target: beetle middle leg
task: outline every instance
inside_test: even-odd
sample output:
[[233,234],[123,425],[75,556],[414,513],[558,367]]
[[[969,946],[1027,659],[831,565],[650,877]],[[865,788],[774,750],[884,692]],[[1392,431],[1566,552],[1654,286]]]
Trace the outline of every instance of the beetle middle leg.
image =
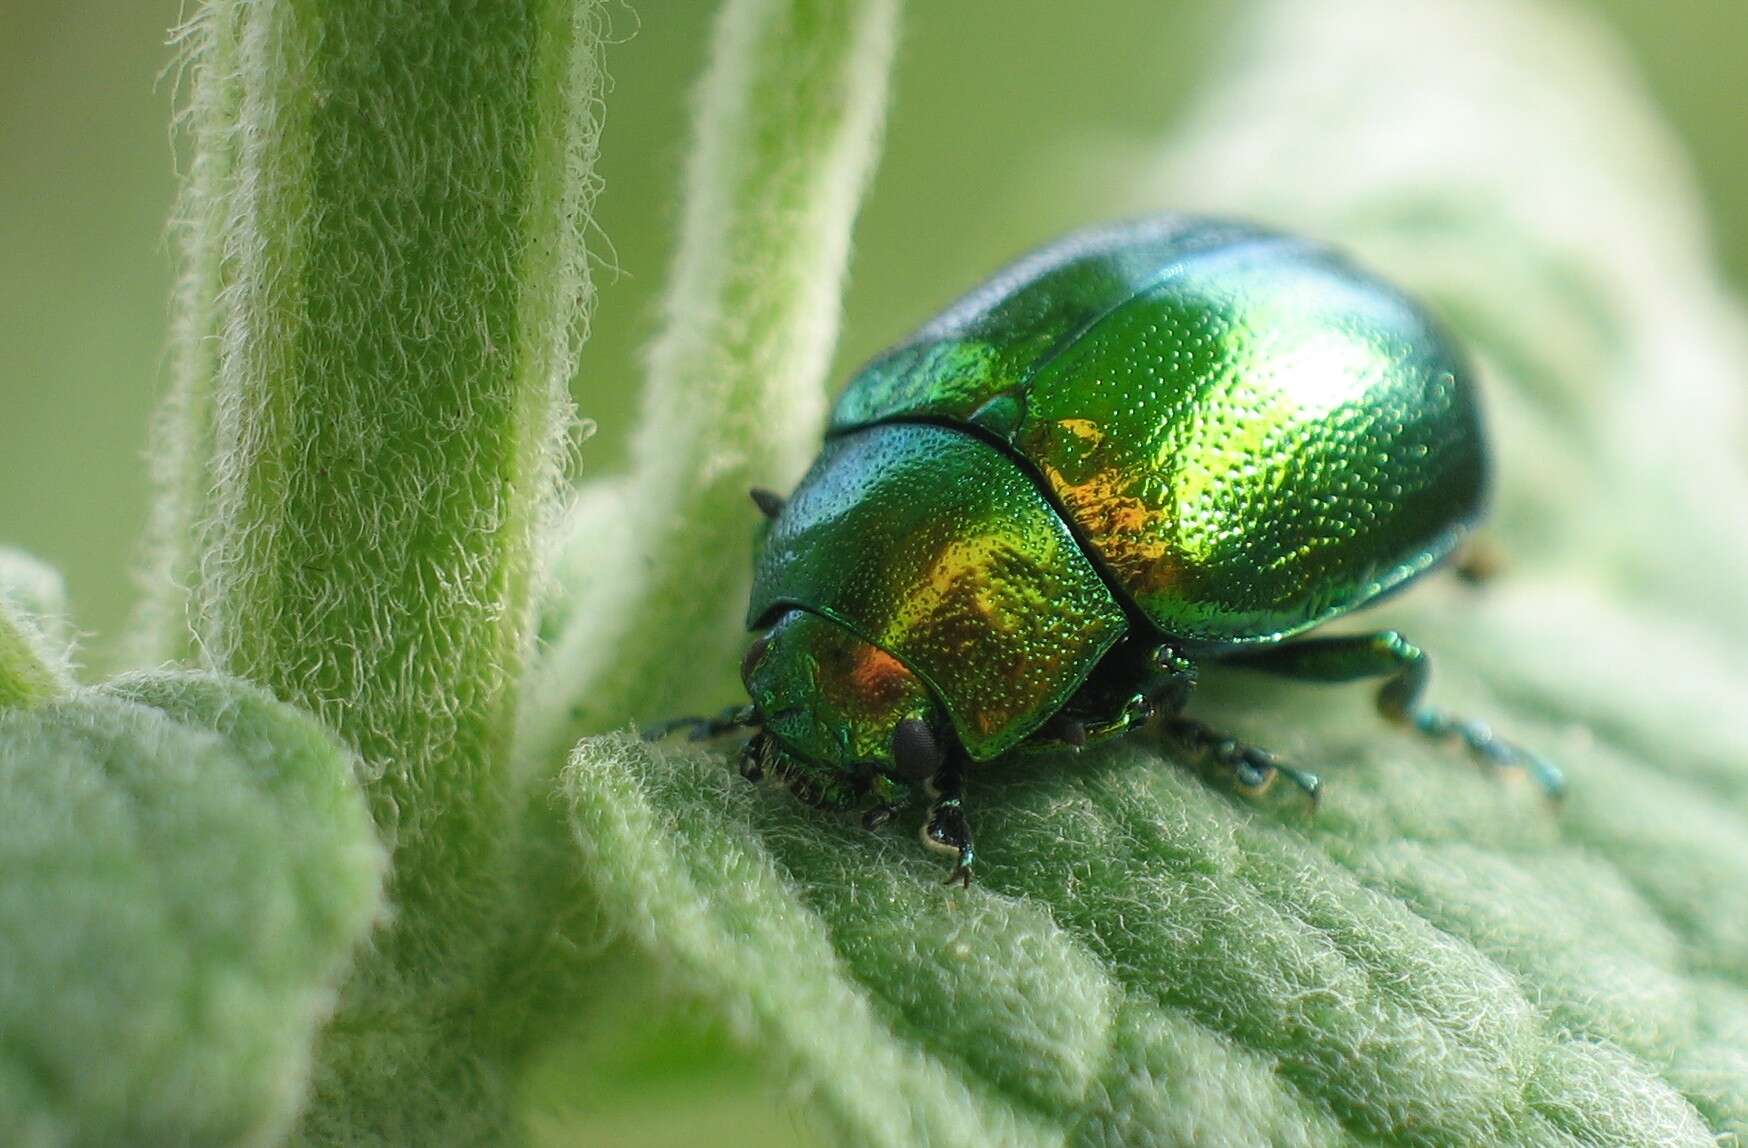
[[1320,778],[1315,774],[1284,763],[1272,752],[1245,743],[1191,718],[1177,716],[1167,720],[1165,733],[1195,750],[1208,753],[1216,763],[1230,771],[1240,791],[1248,796],[1257,796],[1268,789],[1277,775],[1284,776],[1308,796],[1315,807],[1322,788]]
[[1564,778],[1559,769],[1543,757],[1496,736],[1485,723],[1456,716],[1421,702],[1430,673],[1430,660],[1424,652],[1395,630],[1370,634],[1312,638],[1274,646],[1243,650],[1222,657],[1223,664],[1309,681],[1338,682],[1384,677],[1377,696],[1377,708],[1388,720],[1407,725],[1432,740],[1459,739],[1475,760],[1497,769],[1521,769],[1530,775],[1552,799],[1564,793]]
[[975,856],[972,835],[963,807],[964,762],[956,753],[928,783],[933,800],[920,835],[923,845],[931,850],[954,855],[957,863],[945,882],[950,884],[958,883],[969,889]]
[[1120,737],[1150,722],[1158,715],[1176,715],[1182,711],[1197,682],[1197,665],[1168,642],[1144,649],[1139,665],[1133,661],[1117,663],[1117,678],[1127,683],[1139,678],[1143,688],[1126,692],[1091,683],[1033,738],[1033,745],[1066,747],[1076,749]]

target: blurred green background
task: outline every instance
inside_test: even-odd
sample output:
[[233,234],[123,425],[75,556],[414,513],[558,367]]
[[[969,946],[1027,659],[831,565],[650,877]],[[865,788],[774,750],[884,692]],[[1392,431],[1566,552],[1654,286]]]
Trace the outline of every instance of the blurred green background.
[[[8,0],[0,6],[0,495],[0,540],[45,556],[65,571],[88,643],[87,663],[100,667],[129,611],[131,573],[147,502],[144,450],[148,416],[165,381],[167,300],[172,271],[165,230],[176,182],[169,125],[177,82],[167,36],[186,0]],[[995,3],[913,3],[907,13],[885,155],[860,225],[836,377],[1016,250],[1080,222],[1075,188],[1112,168],[1072,157],[1123,155],[1124,145],[1154,139],[1190,96],[1219,43],[1230,6],[1145,0],[1097,0],[1065,9],[1046,0]],[[712,3],[673,0],[617,9],[598,222],[608,241],[595,326],[574,391],[601,429],[584,454],[584,468],[598,472],[617,465],[635,407],[640,347],[649,340],[671,239],[689,90],[703,59]],[[1687,141],[1716,220],[1719,252],[1739,282],[1748,276],[1748,74],[1739,61],[1748,36],[1748,5],[1715,0],[1593,0],[1592,6],[1620,30],[1655,96]]]

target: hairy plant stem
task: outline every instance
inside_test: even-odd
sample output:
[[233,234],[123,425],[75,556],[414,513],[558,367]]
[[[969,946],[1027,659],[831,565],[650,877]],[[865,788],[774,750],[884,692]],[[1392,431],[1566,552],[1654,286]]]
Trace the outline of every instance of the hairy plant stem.
[[519,677],[531,644],[536,566],[572,428],[567,388],[591,295],[582,241],[599,126],[602,0],[518,0],[473,8],[430,0],[211,0],[190,31],[194,157],[186,200],[177,387],[159,449],[181,460],[166,467],[159,523],[181,541],[159,562],[184,585],[156,609],[157,649],[174,654],[180,617],[189,619],[187,646],[213,667],[257,681],[315,712],[359,750],[375,821],[393,852],[394,920],[349,988],[329,1044],[369,1030],[378,1044],[368,1057],[335,1052],[318,1071],[318,1104],[344,1105],[349,1073],[392,1073],[418,1049],[383,1056],[381,1026],[399,1027],[427,1046],[449,1041],[444,1010],[463,1011],[512,881],[507,843],[518,802],[507,768]]
[[129,641],[132,658],[142,666],[197,658],[195,629],[190,625],[191,593],[200,576],[200,527],[208,508],[213,448],[212,403],[226,293],[233,287],[237,261],[225,259],[227,201],[243,136],[237,104],[241,89],[238,40],[246,11],[242,5],[217,3],[202,7],[196,16],[174,30],[172,41],[184,54],[179,80],[189,85],[188,97],[175,123],[188,137],[187,166],[170,230],[175,242],[179,272],[174,292],[170,347],[171,387],[153,421],[152,475],[157,491],[147,528],[147,558],[138,573],[142,591]]
[[688,705],[722,704],[712,693],[731,678],[756,516],[746,499],[749,485],[788,487],[816,448],[854,215],[878,151],[898,6],[895,0],[730,0],[717,19],[711,62],[697,94],[678,251],[665,307],[665,326],[653,348],[631,475],[596,515],[578,517],[569,543],[594,556],[574,565],[578,585],[560,587],[569,598],[529,710],[525,741],[538,769],[556,766],[579,735]]

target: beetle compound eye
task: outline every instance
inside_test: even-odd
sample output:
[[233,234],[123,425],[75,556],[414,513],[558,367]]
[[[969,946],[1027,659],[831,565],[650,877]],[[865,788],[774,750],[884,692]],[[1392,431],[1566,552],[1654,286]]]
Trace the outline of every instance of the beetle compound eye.
[[928,725],[919,718],[909,717],[899,722],[893,733],[892,744],[894,762],[893,775],[908,780],[924,780],[938,772],[944,761],[944,754]]

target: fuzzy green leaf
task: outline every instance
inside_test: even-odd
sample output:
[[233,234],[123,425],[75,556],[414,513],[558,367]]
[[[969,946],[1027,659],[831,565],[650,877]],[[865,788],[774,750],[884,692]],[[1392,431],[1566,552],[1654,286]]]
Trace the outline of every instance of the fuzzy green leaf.
[[849,1143],[1694,1144],[1748,1134],[1748,930],[1733,894],[1748,882],[1748,742],[1738,717],[1748,678],[1737,649],[1748,621],[1748,524],[1718,508],[1745,505],[1742,317],[1709,263],[1679,162],[1608,40],[1581,19],[1519,4],[1344,2],[1257,6],[1213,94],[1124,206],[1195,205],[1287,224],[1341,242],[1436,305],[1482,359],[1501,474],[1496,525],[1513,565],[1494,586],[1426,585],[1363,621],[1402,627],[1434,655],[1438,702],[1488,719],[1566,766],[1573,792],[1558,810],[1520,779],[1487,777],[1458,754],[1382,725],[1362,688],[1288,686],[1216,674],[1196,700],[1197,714],[1323,773],[1330,789],[1315,817],[1290,792],[1249,803],[1142,737],[1086,756],[1004,763],[975,777],[967,801],[979,833],[979,885],[943,891],[941,866],[914,845],[915,818],[879,835],[804,809],[782,792],[742,784],[719,755],[642,745],[627,734],[584,740],[564,781],[575,833],[604,910],[681,992],[730,1019],[759,1062],[806,1093]]
[[33,556],[5,546],[0,546],[0,602],[24,620],[39,637],[42,645],[63,660],[73,638],[69,605],[65,585],[58,571]]
[[0,546],[0,707],[28,705],[57,696],[72,684],[69,663],[71,644],[64,587],[56,570],[23,553]]
[[380,908],[383,858],[353,774],[355,759],[311,718],[243,683],[202,675],[137,675],[24,712],[0,713],[0,926],[6,952],[0,967],[0,1136],[7,1144],[270,1144],[283,1134],[303,1097],[316,1028],[333,1007],[338,979]]

